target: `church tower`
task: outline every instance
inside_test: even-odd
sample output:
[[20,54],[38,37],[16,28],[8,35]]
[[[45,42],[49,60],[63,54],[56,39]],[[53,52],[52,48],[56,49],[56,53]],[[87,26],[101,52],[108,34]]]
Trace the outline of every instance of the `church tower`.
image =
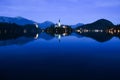
[[58,26],[59,27],[61,27],[61,23],[59,19]]

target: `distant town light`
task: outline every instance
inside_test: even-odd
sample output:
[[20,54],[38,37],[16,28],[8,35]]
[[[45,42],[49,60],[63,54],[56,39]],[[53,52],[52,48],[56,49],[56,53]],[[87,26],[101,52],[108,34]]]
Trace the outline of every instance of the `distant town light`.
[[27,30],[25,29],[22,31],[25,33],[27,33]]
[[88,30],[86,29],[84,29],[84,32],[88,32]]
[[95,30],[95,32],[99,32],[99,30]]
[[103,30],[100,30],[100,32],[103,32]]
[[81,30],[76,30],[76,32],[81,33],[82,33]]
[[118,30],[118,33],[120,33],[120,30]]
[[66,28],[66,26],[63,26],[63,28]]

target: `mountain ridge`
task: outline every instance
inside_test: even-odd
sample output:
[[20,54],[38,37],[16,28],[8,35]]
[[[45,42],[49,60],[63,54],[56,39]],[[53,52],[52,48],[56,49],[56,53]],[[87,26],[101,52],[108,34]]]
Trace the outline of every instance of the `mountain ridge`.
[[37,22],[21,17],[8,17],[0,16],[0,22],[12,23],[16,23],[16,24],[20,25],[33,24]]
[[84,25],[83,23],[78,23],[74,25],[71,25],[72,28],[76,28]]
[[112,22],[106,19],[100,19],[92,23],[86,24],[82,26],[77,27],[77,28],[81,28],[92,29],[105,29],[115,26]]
[[50,25],[55,25],[53,22],[49,21],[44,21],[44,22],[37,24],[41,27],[39,28],[44,28],[42,29],[52,26]]
[[[55,25],[56,24],[50,21],[45,21],[41,23],[36,22],[25,18],[19,16],[17,17],[10,17],[0,16],[0,22],[13,23],[17,23],[15,24],[22,25],[33,24],[37,23],[39,26],[39,27],[44,29],[51,26],[51,25]],[[92,23],[86,24],[79,23],[74,25],[70,25],[73,29],[76,28],[76,29],[81,27],[84,28],[93,28],[98,29],[107,27],[114,26],[114,24],[108,20],[104,19],[100,19]]]

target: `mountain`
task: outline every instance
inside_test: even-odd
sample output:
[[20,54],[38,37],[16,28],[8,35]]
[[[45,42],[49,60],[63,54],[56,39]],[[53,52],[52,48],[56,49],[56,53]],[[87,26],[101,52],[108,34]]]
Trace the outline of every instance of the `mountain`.
[[99,20],[98,20],[92,23],[81,26],[80,26],[76,28],[80,28],[83,27],[81,28],[92,29],[107,29],[114,26],[115,25],[111,22],[105,19],[101,19]]
[[46,21],[44,22],[39,24],[40,28],[43,28],[44,29],[53,25],[56,25],[52,22],[50,21]]
[[22,17],[8,17],[0,16],[0,22],[13,23],[17,23],[15,24],[21,25],[32,24],[37,23],[31,20],[26,19]]
[[83,23],[79,23],[75,25],[71,25],[72,28],[76,28],[84,25]]
[[[0,16],[0,22],[10,23],[14,23],[20,25],[24,25],[37,23],[37,22],[31,20],[21,17],[8,17]],[[38,25],[41,27],[39,28],[46,28],[52,26],[50,25],[54,25],[54,23],[49,21],[46,21],[42,23],[38,23]]]

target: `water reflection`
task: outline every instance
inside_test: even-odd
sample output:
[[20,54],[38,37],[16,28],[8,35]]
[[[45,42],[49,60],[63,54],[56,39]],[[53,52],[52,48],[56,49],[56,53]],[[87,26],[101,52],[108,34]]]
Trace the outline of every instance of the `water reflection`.
[[104,42],[108,41],[114,37],[116,37],[120,38],[120,34],[119,29],[113,29],[113,27],[111,31],[111,29],[105,30],[96,30],[98,29],[92,30],[86,30],[88,29],[82,30],[76,30],[76,33],[83,36],[91,38],[99,42]]
[[0,46],[4,46],[16,44],[20,45],[25,44],[34,40],[37,39],[40,32],[40,31],[36,26],[30,25],[26,25],[23,27],[19,26],[15,24],[11,24],[11,25],[4,23],[6,24],[3,23],[0,25],[4,24],[2,25],[4,26],[0,26]]

